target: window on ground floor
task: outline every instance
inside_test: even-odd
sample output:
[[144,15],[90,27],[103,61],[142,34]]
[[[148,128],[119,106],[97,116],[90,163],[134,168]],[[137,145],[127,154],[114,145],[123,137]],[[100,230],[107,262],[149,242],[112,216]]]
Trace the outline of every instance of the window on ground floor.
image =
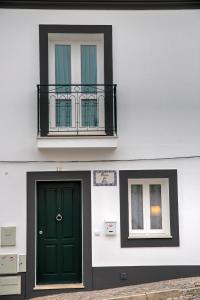
[[121,243],[122,247],[141,246],[179,246],[178,214],[177,180],[177,170],[130,170],[128,171],[120,171],[120,199],[121,221]]
[[146,238],[165,237],[171,237],[170,227],[169,204],[169,183],[167,178],[158,178],[148,179],[129,179],[128,182],[129,204],[128,208],[129,212],[129,238],[141,238],[148,237]]

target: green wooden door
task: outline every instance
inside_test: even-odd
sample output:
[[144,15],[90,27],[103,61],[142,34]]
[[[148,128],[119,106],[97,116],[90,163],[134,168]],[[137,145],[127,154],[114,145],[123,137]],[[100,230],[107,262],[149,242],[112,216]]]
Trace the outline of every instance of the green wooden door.
[[81,221],[81,187],[79,182],[42,182],[38,184],[37,211],[37,284],[68,283],[82,282],[82,264]]

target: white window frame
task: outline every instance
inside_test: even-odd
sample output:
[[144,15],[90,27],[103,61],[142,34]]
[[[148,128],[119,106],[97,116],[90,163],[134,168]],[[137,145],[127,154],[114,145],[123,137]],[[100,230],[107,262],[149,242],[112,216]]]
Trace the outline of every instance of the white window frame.
[[[74,135],[74,132],[79,131],[79,134],[94,135],[105,135],[105,103],[104,99],[105,97],[104,92],[95,94],[87,94],[81,93],[80,95],[79,102],[75,104],[76,103],[72,100],[72,127],[56,126],[56,113],[55,109],[56,95],[56,91],[55,94],[49,94],[49,111],[50,129],[49,134],[63,134],[63,132]],[[97,50],[97,84],[104,84],[104,41],[103,34],[73,34],[69,33],[63,34],[54,34],[50,33],[52,34],[48,34],[48,38],[49,72],[49,80],[50,84],[55,84],[55,45],[71,45],[71,84],[81,84],[81,45],[95,45]],[[87,95],[89,99],[101,99],[99,103],[99,108],[97,105],[98,126],[94,127],[89,127],[89,131],[86,127],[81,126],[81,99],[87,99]],[[62,94],[62,96],[59,96],[60,99],[73,99],[73,94],[67,93],[69,94]],[[80,124],[77,129],[76,122],[77,117],[80,122]]]
[[[129,227],[129,239],[140,238],[172,238],[171,234],[170,225],[170,215],[169,192],[169,178],[139,178],[137,179],[128,179],[128,205]],[[161,200],[162,222],[162,229],[150,229],[150,193],[149,186],[152,184],[161,184]],[[136,185],[142,185],[143,195],[143,219],[144,229],[132,229],[132,225],[131,198],[131,185]]]

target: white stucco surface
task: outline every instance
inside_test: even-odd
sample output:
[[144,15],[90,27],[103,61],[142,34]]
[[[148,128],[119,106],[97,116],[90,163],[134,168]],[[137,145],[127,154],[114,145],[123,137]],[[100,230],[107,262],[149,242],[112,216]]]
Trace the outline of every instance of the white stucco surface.
[[[120,217],[119,194],[119,178],[117,175],[117,186],[111,187],[97,187],[92,185],[92,240],[93,266],[150,265],[200,265],[199,253],[200,247],[200,242],[198,238],[200,202],[199,193],[200,179],[200,159],[182,159],[178,160],[145,161],[135,162],[91,163],[51,163],[1,164],[0,171],[1,192],[0,205],[2,209],[0,211],[0,226],[13,225],[17,225],[17,243],[16,247],[0,248],[0,253],[11,253],[26,254],[26,172],[31,171],[55,171],[58,167],[61,171],[80,170],[90,170],[107,169],[111,170],[136,169],[177,169],[178,173],[179,222],[180,240],[180,247],[146,248],[121,248],[120,243]],[[117,236],[105,236],[103,227],[105,220],[110,221],[117,221]],[[99,236],[94,235],[98,232]]]
[[[0,254],[5,253],[26,254],[26,172],[35,171],[55,171],[59,169],[63,171],[106,169],[110,170],[137,169],[177,169],[178,175],[179,217],[180,247],[146,248],[120,248],[120,239],[119,176],[117,187],[92,187],[92,266],[159,265],[200,265],[200,240],[198,234],[200,223],[199,213],[200,209],[200,158],[187,159],[155,160],[153,158],[196,156],[200,155],[200,140],[199,136],[200,120],[200,58],[200,10],[127,11],[29,10],[14,10],[0,9],[0,97],[1,101],[0,116],[0,137],[1,141],[0,154],[0,226],[8,226],[12,225],[17,227],[17,247],[0,248]],[[113,71],[114,81],[117,85],[118,135],[118,146],[116,150],[76,149],[48,149],[38,150],[37,145],[37,91],[36,86],[39,82],[39,24],[108,24],[113,26]],[[117,220],[117,235],[113,237],[106,237],[103,232],[104,220]],[[123,160],[142,159],[138,161],[125,161]],[[95,232],[101,233],[95,237]]]
[[[14,10],[0,9],[0,34],[1,38],[0,51],[0,80],[1,84],[0,93],[1,104],[0,117],[0,127],[1,145],[0,160],[58,160],[68,160],[148,158],[177,156],[194,155],[200,154],[199,129],[200,87],[199,83],[200,73],[200,62],[199,58],[200,46],[200,10],[128,11],[85,11],[71,10],[67,11],[57,10]],[[36,144],[37,124],[37,91],[36,86],[39,82],[39,24],[109,24],[113,26],[113,73],[114,81],[117,85],[118,117],[118,134],[120,138],[117,150],[97,151],[81,151],[80,157],[80,151],[64,150],[39,151]]]

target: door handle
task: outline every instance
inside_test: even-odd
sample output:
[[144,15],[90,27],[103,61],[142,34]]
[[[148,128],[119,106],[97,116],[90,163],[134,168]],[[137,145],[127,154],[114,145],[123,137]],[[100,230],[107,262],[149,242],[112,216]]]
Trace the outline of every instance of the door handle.
[[62,216],[59,212],[56,217],[56,219],[59,223],[62,219]]
[[41,231],[40,229],[38,233],[40,234],[38,235],[40,235],[44,234],[43,233],[42,229]]

